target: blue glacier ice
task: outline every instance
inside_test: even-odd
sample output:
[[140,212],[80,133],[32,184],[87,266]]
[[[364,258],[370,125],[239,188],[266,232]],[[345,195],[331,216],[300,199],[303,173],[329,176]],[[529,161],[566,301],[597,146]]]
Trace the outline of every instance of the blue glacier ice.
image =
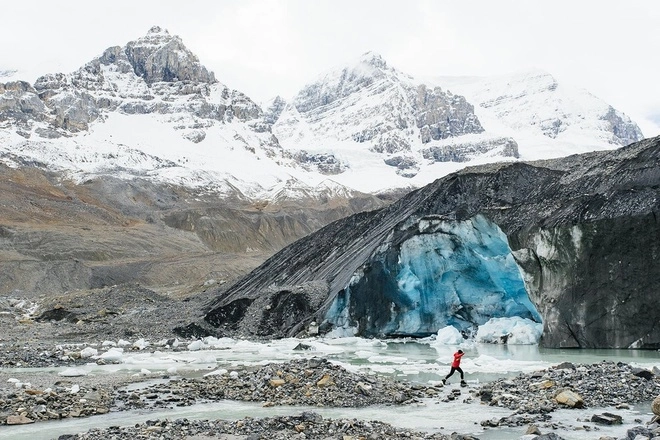
[[353,333],[364,336],[428,336],[447,326],[452,326],[464,334],[474,334],[479,326],[494,318],[518,317],[541,323],[541,317],[529,299],[520,269],[515,261],[506,236],[497,225],[480,215],[465,221],[453,221],[437,218],[425,218],[418,221],[413,232],[397,246],[390,243],[380,249],[353,277],[350,283],[336,298],[326,314],[326,321],[335,328],[353,329]]

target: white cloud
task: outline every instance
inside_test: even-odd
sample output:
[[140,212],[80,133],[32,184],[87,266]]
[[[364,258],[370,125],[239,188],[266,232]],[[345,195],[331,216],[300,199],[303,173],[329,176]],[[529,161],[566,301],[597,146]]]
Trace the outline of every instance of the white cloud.
[[660,48],[660,4],[655,0],[639,0],[631,2],[583,0],[579,2],[564,0],[543,1],[479,0],[460,2],[373,0],[241,0],[193,0],[183,3],[171,0],[116,0],[110,3],[96,3],[78,0],[50,2],[23,0],[4,4],[2,13],[0,67],[19,69],[32,81],[41,74],[57,71],[72,71],[113,45],[122,45],[145,34],[151,26],[158,25],[181,37],[184,42],[221,81],[261,102],[277,94],[287,97],[321,73],[371,50],[382,54],[391,65],[413,75],[487,75],[531,68],[545,69],[562,81],[585,88],[638,121],[647,136],[659,135],[660,84],[657,80]]

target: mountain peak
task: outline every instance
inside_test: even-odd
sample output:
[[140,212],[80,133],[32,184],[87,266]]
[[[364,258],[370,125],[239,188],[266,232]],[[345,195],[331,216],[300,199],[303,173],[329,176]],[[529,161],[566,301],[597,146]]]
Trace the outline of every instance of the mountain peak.
[[531,69],[521,70],[512,74],[508,75],[508,82],[517,82],[529,84],[530,86],[544,87],[550,90],[555,90],[558,85],[557,79],[550,73],[544,70],[537,68],[533,68]]
[[370,51],[368,51],[361,56],[359,60],[360,64],[367,64],[376,68],[383,69],[387,69],[388,67],[386,62],[380,54]]
[[148,31],[147,35],[153,34],[157,34],[170,35],[168,31],[169,30],[164,29],[159,26],[154,26]]
[[158,26],[153,26],[148,32],[146,36],[130,42],[126,45],[125,52],[136,74],[141,77],[149,84],[161,81],[167,82],[184,81],[190,81],[202,83],[215,83],[216,81],[213,73],[208,71],[199,61],[196,55],[191,52],[183,43],[180,37],[170,35],[168,31]]
[[412,79],[388,65],[381,55],[370,51],[361,55],[358,59],[331,70],[322,75],[313,83],[307,85],[294,99],[294,104],[297,110],[304,113],[312,108],[326,105],[360,91],[368,89],[377,83],[387,88],[386,83],[399,83],[402,79],[409,80]]

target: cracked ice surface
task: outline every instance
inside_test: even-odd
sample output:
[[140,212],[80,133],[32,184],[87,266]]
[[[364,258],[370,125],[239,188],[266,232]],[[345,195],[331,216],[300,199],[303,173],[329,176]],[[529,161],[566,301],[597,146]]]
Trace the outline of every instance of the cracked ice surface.
[[[414,236],[402,243],[398,256],[398,262],[389,267],[383,262],[384,267],[377,276],[391,278],[376,283],[384,291],[360,296],[357,292],[364,292],[363,277],[356,276],[342,297],[338,297],[328,313],[326,319],[337,327],[355,326],[360,317],[350,315],[347,310],[371,311],[375,314],[382,313],[383,305],[358,304],[363,297],[372,302],[376,299],[389,301],[389,317],[375,317],[362,321],[362,326],[370,325],[374,328],[358,328],[358,332],[383,335],[430,335],[447,326],[452,326],[463,332],[470,333],[493,318],[519,317],[540,323],[541,317],[529,299],[520,270],[514,259],[506,237],[499,227],[481,215],[465,221],[424,220],[419,223],[420,234]],[[369,282],[372,286],[374,274],[372,270]]]

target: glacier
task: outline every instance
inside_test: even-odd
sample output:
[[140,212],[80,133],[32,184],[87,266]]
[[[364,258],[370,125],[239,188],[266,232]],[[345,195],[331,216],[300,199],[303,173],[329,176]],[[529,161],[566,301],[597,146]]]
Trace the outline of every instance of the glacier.
[[438,217],[425,217],[415,221],[414,229],[398,245],[391,240],[375,251],[371,259],[356,271],[347,286],[338,293],[325,315],[325,325],[334,329],[350,329],[353,334],[369,337],[429,336],[448,326],[454,327],[465,337],[473,337],[479,328],[494,318],[519,318],[540,324],[543,320],[528,295],[522,273],[513,255],[506,236],[497,225],[479,215],[464,221],[453,221]]

